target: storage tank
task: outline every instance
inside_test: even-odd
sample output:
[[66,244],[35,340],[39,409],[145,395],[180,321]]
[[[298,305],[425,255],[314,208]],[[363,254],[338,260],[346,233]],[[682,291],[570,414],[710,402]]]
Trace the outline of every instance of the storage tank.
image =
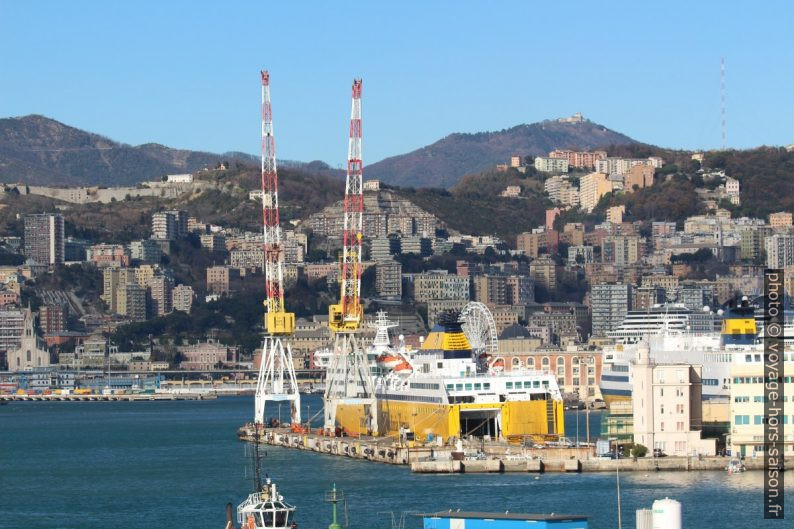
[[637,509],[636,512],[636,529],[653,529],[653,511],[650,509]]
[[654,501],[652,508],[653,515],[652,518],[653,522],[652,529],[682,529],[682,511],[680,502],[667,498],[663,499]]

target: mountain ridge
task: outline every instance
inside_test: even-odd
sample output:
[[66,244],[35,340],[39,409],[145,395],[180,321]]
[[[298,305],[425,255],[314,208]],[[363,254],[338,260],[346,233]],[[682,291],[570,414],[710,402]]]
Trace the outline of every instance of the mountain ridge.
[[512,155],[529,156],[547,155],[551,150],[568,148],[586,150],[617,145],[635,144],[639,142],[623,134],[613,131],[602,125],[586,120],[578,122],[569,122],[562,120],[548,120],[537,123],[519,125],[498,131],[470,133],[453,133],[431,144],[401,155],[386,158],[365,168],[366,177],[382,180],[386,184],[408,187],[431,187],[450,188],[459,182],[465,175],[484,171],[500,163],[507,163]]
[[193,172],[207,166],[211,167],[222,161],[248,163],[256,162],[256,157],[242,153],[229,153],[219,154],[183,149],[176,149],[156,143],[147,143],[135,146],[115,141],[99,134],[82,130],[41,115],[33,114],[24,116],[0,119],[0,181],[45,185],[64,185],[68,186],[91,185],[117,186],[134,185],[140,182],[159,178],[165,174],[180,172]]

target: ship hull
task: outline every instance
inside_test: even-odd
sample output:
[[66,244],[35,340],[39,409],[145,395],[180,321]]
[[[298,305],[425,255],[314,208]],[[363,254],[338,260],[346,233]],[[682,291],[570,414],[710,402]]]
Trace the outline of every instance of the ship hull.
[[423,441],[440,437],[444,440],[453,437],[472,435],[518,439],[526,437],[563,435],[564,429],[564,407],[561,400],[533,400],[484,403],[444,404],[378,399],[378,432],[366,432],[366,406],[359,403],[341,403],[337,405],[336,424],[351,436],[373,433],[383,436],[399,436],[402,431],[407,430],[414,433],[416,440]]

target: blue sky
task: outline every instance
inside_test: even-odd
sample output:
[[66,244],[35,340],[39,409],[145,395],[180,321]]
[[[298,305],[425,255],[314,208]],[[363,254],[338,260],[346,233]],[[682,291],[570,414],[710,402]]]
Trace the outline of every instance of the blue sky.
[[278,158],[301,160],[321,159],[337,166],[346,156],[351,78],[363,76],[364,164],[424,146],[450,133],[495,130],[581,112],[593,120],[639,140],[670,147],[709,148],[720,147],[720,57],[726,57],[728,145],[736,148],[794,143],[792,95],[794,88],[794,5],[790,2],[581,2],[479,1],[320,2],[82,1],[57,2],[0,0],[0,72],[0,117],[39,113],[129,144],[156,142],[179,148],[259,153],[259,68],[270,68]]

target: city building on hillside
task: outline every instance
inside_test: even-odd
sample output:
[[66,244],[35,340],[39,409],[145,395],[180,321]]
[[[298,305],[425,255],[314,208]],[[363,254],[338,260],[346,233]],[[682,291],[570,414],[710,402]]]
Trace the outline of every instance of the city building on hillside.
[[581,208],[590,214],[603,196],[613,191],[613,182],[608,178],[608,173],[596,172],[585,175],[580,179],[579,194],[579,200]]
[[624,175],[623,182],[623,188],[626,193],[632,193],[636,189],[640,189],[653,186],[654,180],[654,176],[655,170],[653,166],[645,165],[635,165]]
[[230,266],[234,268],[253,272],[264,270],[264,249],[260,247],[259,248],[243,249],[235,249],[230,252]]
[[555,290],[557,284],[556,263],[549,255],[542,255],[530,262],[530,274],[536,285],[540,285],[544,287],[550,292]]
[[413,297],[416,302],[425,303],[431,300],[464,300],[468,301],[470,298],[470,281],[469,277],[463,277],[456,275],[449,274],[446,270],[432,270],[427,272],[413,275]]
[[[738,352],[733,355],[734,360],[731,367],[730,402],[731,427],[729,441],[731,452],[734,456],[764,457],[765,386],[764,381],[765,374],[764,355],[761,351],[743,353]],[[779,394],[785,397],[782,410],[776,410],[779,424],[784,425],[785,437],[781,440],[784,445],[783,456],[794,456],[794,438],[788,432],[794,422],[794,383],[794,354],[786,351],[783,355],[783,372],[779,378]]]
[[569,169],[569,163],[566,158],[536,157],[534,160],[534,167],[538,172],[557,173],[567,173]]
[[625,211],[625,205],[618,205],[610,207],[606,210],[606,221],[612,224],[618,225],[623,223],[623,218]]
[[633,285],[618,283],[602,283],[593,285],[591,289],[592,331],[593,336],[607,336],[608,332],[620,326],[627,312],[631,309]]
[[792,226],[792,212],[778,212],[776,213],[771,213],[769,216],[769,224],[771,228],[784,228]]
[[533,232],[521,232],[516,238],[517,251],[531,258],[538,258],[541,251],[547,249],[547,240],[545,231]]
[[585,245],[581,245],[577,246],[568,246],[567,262],[569,266],[574,266],[588,264],[594,262],[594,250],[593,246]]
[[130,264],[130,254],[124,246],[119,244],[98,244],[89,247],[87,251],[87,259],[99,268],[112,267],[128,267]]
[[178,285],[172,289],[172,299],[173,309],[190,314],[192,307],[193,300],[195,295],[192,287],[185,285]]
[[224,235],[220,234],[200,234],[200,240],[201,246],[209,251],[214,252],[221,252],[226,251],[226,239]]
[[655,450],[657,449],[670,456],[716,456],[716,439],[702,439],[703,412],[702,403],[702,366],[687,364],[657,364],[651,361],[649,346],[642,342],[637,349],[638,361],[631,365],[633,387],[632,394],[634,442]]
[[399,300],[402,295],[402,264],[393,260],[381,260],[376,262],[375,266],[376,270],[376,291],[379,297],[389,299]]
[[549,157],[554,158],[563,158],[568,160],[570,167],[589,169],[594,169],[597,161],[600,160],[606,159],[607,155],[606,151],[595,151],[591,152],[585,151],[561,150],[555,150],[549,153]]
[[767,238],[765,243],[768,268],[783,268],[787,266],[794,265],[794,235],[775,234]]
[[371,247],[370,252],[371,259],[375,261],[387,260],[391,260],[393,255],[401,254],[401,241],[399,237],[393,236],[374,237],[370,243]]
[[642,255],[641,242],[639,237],[633,236],[616,235],[603,238],[601,249],[601,258],[603,263],[612,263],[618,266],[627,266],[635,263],[639,261]]
[[63,264],[65,260],[64,255],[64,220],[62,214],[32,214],[24,216],[24,255],[36,263],[42,265],[52,265]]
[[172,295],[173,287],[173,279],[165,275],[155,275],[148,281],[149,303],[149,314],[153,317],[157,317],[166,315],[172,312],[173,308],[173,299]]
[[212,294],[229,294],[231,291],[231,281],[239,277],[239,272],[237,269],[227,266],[213,266],[206,269],[207,277],[207,291]]
[[186,211],[179,210],[163,211],[152,214],[152,239],[161,240],[175,240],[185,236],[188,232],[188,216]]
[[116,299],[117,297],[117,314],[127,316],[130,320],[138,322],[147,320],[147,289],[135,283],[128,283],[117,288]]
[[51,335],[61,333],[66,330],[66,323],[68,312],[64,305],[54,304],[46,304],[39,307],[39,325],[42,331],[46,335]]
[[740,205],[740,184],[738,180],[730,177],[726,177],[725,182],[725,191],[728,198],[732,205]]
[[163,255],[160,245],[155,241],[148,239],[144,239],[142,240],[132,241],[129,246],[129,252],[130,258],[141,263],[156,264],[160,263]]

